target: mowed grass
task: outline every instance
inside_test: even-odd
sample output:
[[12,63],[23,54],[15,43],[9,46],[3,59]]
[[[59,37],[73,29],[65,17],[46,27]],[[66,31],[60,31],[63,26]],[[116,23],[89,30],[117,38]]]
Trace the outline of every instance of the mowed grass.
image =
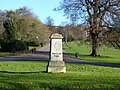
[[96,57],[88,56],[91,52],[91,46],[86,43],[74,42],[68,42],[68,43],[63,45],[64,50],[68,52],[69,56],[74,57],[75,57],[75,53],[79,53],[79,54],[78,58],[84,60],[98,62],[107,63],[116,64],[120,64],[120,49],[114,49],[113,47],[109,47],[105,45],[101,45],[100,49],[99,47],[100,51],[99,52],[101,56],[100,57]]
[[29,50],[31,50],[37,48],[39,46],[29,46]]
[[0,52],[0,57],[11,56],[13,56],[18,55],[16,53],[8,52]]
[[104,90],[120,90],[120,70],[119,68],[115,68],[99,66],[95,66],[80,64],[74,64],[66,63],[67,71],[67,73],[51,74],[53,73],[46,73],[46,70],[47,62],[41,61],[11,61],[9,62],[0,62],[0,90],[87,90],[85,89],[90,90],[88,89],[96,90],[100,89]]

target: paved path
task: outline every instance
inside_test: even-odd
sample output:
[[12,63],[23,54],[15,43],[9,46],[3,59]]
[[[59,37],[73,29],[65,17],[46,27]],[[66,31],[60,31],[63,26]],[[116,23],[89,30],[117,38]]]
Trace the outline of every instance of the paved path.
[[[37,61],[44,60],[48,61],[49,59],[49,52],[50,50],[49,45],[47,45],[43,47],[39,47],[35,50],[37,51],[31,54],[25,54],[18,56],[12,56],[0,57],[0,61],[30,61],[30,60],[34,61],[32,60]],[[115,67],[120,68],[120,65],[108,64],[103,63],[93,62],[83,60],[79,60],[75,58],[70,58],[65,51],[64,53],[63,51],[64,55],[64,61],[66,62],[80,64],[86,64],[91,65],[102,66]]]

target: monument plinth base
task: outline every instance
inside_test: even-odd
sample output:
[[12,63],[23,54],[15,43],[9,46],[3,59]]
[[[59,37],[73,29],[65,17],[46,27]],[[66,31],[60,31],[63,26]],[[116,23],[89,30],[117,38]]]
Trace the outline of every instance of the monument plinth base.
[[50,61],[47,67],[47,72],[54,73],[66,73],[66,69],[64,61]]

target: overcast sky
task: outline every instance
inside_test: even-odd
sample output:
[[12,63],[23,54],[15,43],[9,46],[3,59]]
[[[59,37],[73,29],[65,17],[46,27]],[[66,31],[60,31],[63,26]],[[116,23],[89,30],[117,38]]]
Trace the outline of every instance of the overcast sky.
[[65,19],[67,18],[63,16],[65,14],[61,11],[53,11],[54,8],[58,6],[59,6],[59,2],[62,0],[0,0],[0,10],[14,10],[24,6],[27,6],[30,10],[31,8],[31,10],[35,15],[39,17],[40,20],[44,23],[46,19],[46,17],[50,16],[50,17],[54,19],[55,23],[55,25],[60,25],[62,21],[63,22],[67,22],[65,21],[69,22],[69,19]]

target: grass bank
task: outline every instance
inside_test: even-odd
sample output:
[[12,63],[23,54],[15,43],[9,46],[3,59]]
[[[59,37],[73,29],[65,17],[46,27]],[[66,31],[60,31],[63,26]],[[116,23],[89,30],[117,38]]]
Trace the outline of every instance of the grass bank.
[[0,57],[10,56],[14,56],[23,54],[32,53],[33,49],[34,51],[36,47],[37,48],[39,46],[29,46],[29,50],[18,51],[14,52],[0,52]]
[[79,54],[78,58],[84,60],[98,62],[107,63],[116,64],[120,64],[120,50],[112,48],[113,47],[109,47],[105,45],[103,45],[99,48],[100,50],[100,52],[99,52],[101,56],[100,57],[96,57],[88,56],[91,52],[91,46],[86,43],[74,42],[70,42],[68,43],[63,45],[64,50],[68,52],[69,56],[74,57],[75,57],[75,53],[79,53]]
[[95,90],[102,89],[116,90],[120,89],[120,69],[118,68],[105,67],[95,66],[80,64],[71,64],[67,63],[66,65],[67,69],[67,73],[65,74],[62,73],[58,74],[53,74],[44,72],[46,71],[47,62],[35,61],[21,61],[15,62],[10,61],[12,62],[0,62],[0,90],[73,90],[90,89]]

